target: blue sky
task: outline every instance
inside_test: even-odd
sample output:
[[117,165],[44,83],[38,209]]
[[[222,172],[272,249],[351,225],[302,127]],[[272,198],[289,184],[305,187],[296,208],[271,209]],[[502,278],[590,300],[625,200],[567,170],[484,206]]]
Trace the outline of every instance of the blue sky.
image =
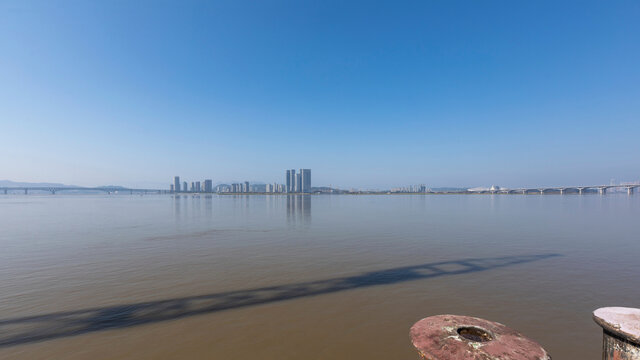
[[61,182],[82,185],[168,186],[176,174],[190,181],[213,177],[215,183],[238,180],[282,182],[286,168],[313,168],[313,185],[376,188],[422,183],[432,186],[520,186],[590,184],[640,180],[640,1],[225,1],[1,1],[0,7],[0,179]]

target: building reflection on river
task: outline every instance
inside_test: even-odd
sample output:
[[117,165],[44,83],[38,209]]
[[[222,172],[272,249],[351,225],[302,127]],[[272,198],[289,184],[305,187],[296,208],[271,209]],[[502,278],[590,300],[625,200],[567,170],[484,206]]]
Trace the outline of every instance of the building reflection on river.
[[[226,215],[240,215],[245,219],[249,219],[256,214],[265,211],[275,224],[285,218],[288,225],[309,225],[311,221],[311,209],[312,195],[306,195],[208,195],[202,195],[195,194],[191,195],[173,195],[174,218],[179,222],[206,218],[211,219],[212,217],[219,218]],[[224,204],[226,213],[215,212]],[[226,206],[232,202],[232,206]]]
[[287,220],[289,224],[299,224],[309,225],[311,221],[311,195],[286,195],[287,203]]

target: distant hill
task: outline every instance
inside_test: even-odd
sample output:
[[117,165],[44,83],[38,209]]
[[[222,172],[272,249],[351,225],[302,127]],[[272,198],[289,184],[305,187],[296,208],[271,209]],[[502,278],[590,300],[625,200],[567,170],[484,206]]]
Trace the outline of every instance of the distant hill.
[[74,185],[69,185],[58,183],[43,183],[21,182],[16,182],[8,180],[0,180],[0,187],[78,187]]

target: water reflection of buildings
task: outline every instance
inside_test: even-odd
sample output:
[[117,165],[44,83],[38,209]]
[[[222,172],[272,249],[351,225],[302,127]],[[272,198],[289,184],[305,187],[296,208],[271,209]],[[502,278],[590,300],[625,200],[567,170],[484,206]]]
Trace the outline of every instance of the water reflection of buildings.
[[311,205],[312,197],[309,195],[286,195],[287,205],[287,219],[290,224],[302,223],[303,224],[310,224],[311,220]]
[[181,222],[209,222],[213,219],[226,219],[223,221],[241,224],[250,223],[259,223],[266,226],[275,224],[282,221],[286,213],[286,222],[291,225],[307,225],[311,223],[311,204],[313,195],[299,194],[265,195],[222,195],[198,194],[186,195],[174,194],[173,199],[173,210],[174,218]]
[[[176,220],[187,219],[200,218],[204,216],[209,219],[213,214],[213,195],[179,195],[177,194],[173,196],[174,216]],[[202,210],[204,206],[204,215]]]

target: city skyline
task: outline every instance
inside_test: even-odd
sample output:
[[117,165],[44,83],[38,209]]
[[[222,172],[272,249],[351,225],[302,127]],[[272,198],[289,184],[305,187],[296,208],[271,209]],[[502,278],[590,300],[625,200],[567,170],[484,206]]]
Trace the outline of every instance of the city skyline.
[[3,51],[0,69],[0,142],[2,178],[18,181],[49,181],[81,185],[118,184],[129,187],[162,188],[176,172],[189,179],[203,179],[214,173],[219,181],[281,181],[281,170],[288,164],[303,163],[317,172],[314,183],[341,187],[388,188],[424,183],[434,186],[527,186],[609,182],[611,178],[635,182],[640,176],[638,129],[640,67],[639,4],[626,1],[604,4],[593,0],[575,4],[546,1],[531,3],[488,3],[378,2],[316,3],[188,2],[135,7],[125,2],[64,2],[65,6],[52,6],[42,1],[9,1],[0,4],[0,41]]
[[301,168],[298,173],[293,169],[287,169],[285,175],[284,183],[273,182],[273,184],[260,182],[256,183],[252,183],[248,181],[234,182],[228,184],[222,183],[217,183],[214,189],[212,179],[206,179],[203,181],[192,181],[190,187],[185,180],[181,185],[180,180],[180,176],[174,176],[174,181],[169,188],[169,192],[174,193],[186,192],[197,193],[201,192],[210,193],[216,192],[247,193],[253,192],[264,193],[310,193],[312,189],[311,176],[311,169],[303,169]]

